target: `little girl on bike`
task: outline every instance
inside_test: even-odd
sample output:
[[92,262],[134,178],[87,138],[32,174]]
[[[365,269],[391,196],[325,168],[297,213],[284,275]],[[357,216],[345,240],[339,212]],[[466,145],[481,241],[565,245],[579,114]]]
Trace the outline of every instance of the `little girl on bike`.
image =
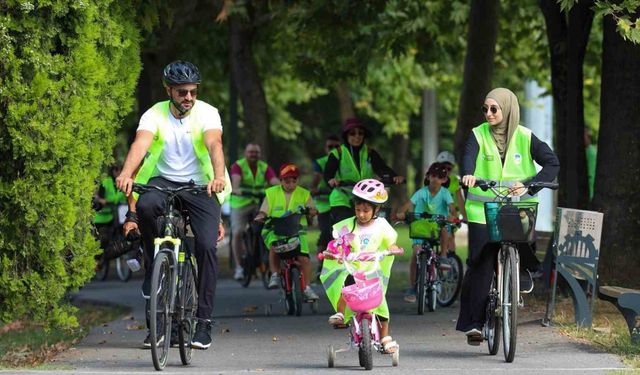
[[[403,220],[407,211],[412,209],[417,214],[426,213],[445,216],[450,218],[454,217],[455,208],[453,203],[453,199],[451,193],[441,185],[447,181],[448,172],[445,166],[441,163],[433,163],[429,168],[425,176],[424,184],[425,186],[420,189],[398,210],[397,215],[398,219]],[[416,281],[417,253],[421,246],[423,240],[417,239],[413,239],[413,254],[411,260],[409,276],[410,278],[410,287],[406,292],[404,298],[406,302],[412,303],[416,302],[416,291],[415,287]],[[440,231],[440,250],[441,264],[445,265],[449,244],[450,235],[446,227]]]
[[[399,252],[403,251],[396,245],[397,233],[384,218],[377,217],[380,208],[388,199],[388,195],[382,183],[373,179],[366,179],[358,182],[354,187],[352,191],[355,210],[355,216],[343,220],[333,225],[333,237],[337,239],[343,234],[348,233],[354,234],[350,244],[351,252],[373,252],[386,250]],[[323,270],[320,278],[326,290],[328,298],[337,312],[329,318],[329,324],[336,326],[344,325],[353,313],[347,306],[341,295],[341,290],[343,286],[355,284],[354,278],[345,271],[341,272],[335,271],[342,268],[338,262],[326,257],[323,266]],[[379,317],[381,324],[381,342],[386,353],[394,353],[398,348],[398,344],[389,335],[389,309],[385,298],[381,304],[372,311]],[[387,281],[392,267],[393,257],[385,257],[380,263],[381,271]],[[387,282],[385,282],[382,287],[386,294]]]

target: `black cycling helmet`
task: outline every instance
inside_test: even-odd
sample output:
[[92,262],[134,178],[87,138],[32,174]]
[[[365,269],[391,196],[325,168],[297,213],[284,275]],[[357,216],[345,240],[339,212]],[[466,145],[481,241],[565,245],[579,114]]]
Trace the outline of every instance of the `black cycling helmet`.
[[170,63],[163,69],[163,83],[167,86],[173,86],[192,83],[193,84],[200,84],[201,78],[198,68],[190,62],[179,60]]

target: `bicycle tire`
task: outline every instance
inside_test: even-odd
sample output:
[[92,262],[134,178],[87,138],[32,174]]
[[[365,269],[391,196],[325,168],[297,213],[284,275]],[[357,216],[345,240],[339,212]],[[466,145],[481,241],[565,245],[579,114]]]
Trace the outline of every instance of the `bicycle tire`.
[[249,229],[245,231],[243,236],[243,240],[245,252],[242,257],[243,277],[241,280],[241,285],[246,288],[248,287],[250,283],[255,272],[255,268],[253,252],[253,232]]
[[501,317],[496,316],[497,294],[496,296],[497,288],[496,290],[497,280],[495,273],[494,273],[490,290],[490,294],[487,302],[486,313],[486,322],[485,326],[486,334],[486,338],[490,355],[496,355],[499,350],[500,345],[501,321]]
[[196,324],[197,320],[195,316],[197,310],[198,300],[196,281],[197,279],[197,270],[191,262],[191,258],[187,258],[183,264],[182,274],[179,284],[181,285],[179,294],[180,300],[180,305],[183,309],[183,315],[181,320],[178,325],[179,352],[182,364],[187,365],[191,364],[193,349],[190,345],[195,332]]
[[503,280],[503,299],[502,303],[503,335],[503,346],[505,361],[509,363],[513,362],[515,356],[517,341],[517,316],[519,287],[517,277],[518,267],[517,252],[513,246],[506,246],[507,251],[504,265]]
[[436,308],[437,302],[437,287],[436,285],[438,281],[438,272],[436,268],[436,265],[433,261],[428,267],[428,272],[427,295],[427,307],[429,312],[434,312]]
[[373,366],[373,360],[372,349],[371,336],[370,323],[368,319],[364,318],[361,323],[361,341],[359,347],[359,356],[361,351],[362,361],[361,366],[365,368],[365,370],[371,370]]
[[302,312],[303,302],[303,292],[301,286],[301,282],[302,282],[300,270],[296,267],[294,267],[290,270],[291,280],[291,291],[293,298],[295,309],[295,315],[300,316]]
[[259,254],[259,258],[257,264],[258,264],[262,282],[265,289],[269,289],[270,270],[269,265],[269,252],[261,238],[257,241],[257,253]]
[[451,306],[457,299],[461,290],[463,275],[463,267],[461,259],[453,252],[449,252],[447,257],[451,266],[451,270],[445,271],[438,271],[441,282],[441,291],[439,292],[437,301],[439,306],[444,307]]
[[[172,269],[173,258],[167,253],[173,250],[162,248],[155,258],[153,264],[150,295],[150,327],[151,351],[153,364],[156,370],[160,371],[165,367],[167,360],[170,346],[171,320],[172,319],[171,310],[172,297],[175,292],[175,282],[173,279]],[[165,337],[163,342],[160,346],[156,345],[160,337]]]
[[128,266],[126,262],[128,258],[126,254],[117,258],[116,259],[116,272],[120,280],[124,282],[128,282],[131,278],[132,274],[131,270]]
[[417,293],[418,315],[423,315],[425,307],[426,301],[426,295],[427,263],[427,254],[423,252],[418,255],[417,278],[417,283],[416,287]]

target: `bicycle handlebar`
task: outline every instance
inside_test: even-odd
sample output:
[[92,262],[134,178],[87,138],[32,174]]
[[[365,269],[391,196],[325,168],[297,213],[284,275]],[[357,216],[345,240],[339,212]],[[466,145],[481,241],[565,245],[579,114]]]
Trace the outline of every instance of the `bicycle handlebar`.
[[176,194],[180,192],[188,192],[196,194],[207,191],[207,185],[201,185],[191,184],[175,188],[171,187],[161,187],[153,185],[134,183],[132,189],[135,193],[142,194],[152,191],[158,191],[171,194]]
[[380,252],[366,252],[350,253],[346,258],[343,253],[334,254],[334,253],[327,251],[322,252],[318,253],[317,257],[319,260],[330,259],[352,262],[358,261],[363,262],[367,262],[380,261],[383,257],[387,256],[391,256],[400,255],[404,254],[404,249],[400,248],[397,250],[387,250]]
[[454,226],[459,228],[463,220],[456,218],[449,219],[447,216],[436,214],[432,214],[425,212],[420,213],[412,212],[405,212],[405,220],[396,220],[396,222],[405,222],[409,223],[418,219],[425,219],[436,223],[441,226]]
[[[536,187],[543,188],[548,188],[554,190],[559,189],[559,184],[554,182],[545,182],[539,181],[537,182],[531,182],[523,183],[523,187],[529,190]],[[474,185],[485,191],[496,187],[498,181],[490,180],[477,179]]]

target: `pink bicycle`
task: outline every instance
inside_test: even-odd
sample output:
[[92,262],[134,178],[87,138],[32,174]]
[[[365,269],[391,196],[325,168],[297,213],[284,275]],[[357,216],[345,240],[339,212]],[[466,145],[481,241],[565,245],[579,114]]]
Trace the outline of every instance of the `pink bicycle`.
[[[403,252],[392,252],[388,251],[351,253],[345,257],[343,253],[332,253],[327,251],[318,255],[320,259],[328,258],[335,259],[343,264],[348,273],[353,276],[355,283],[341,288],[341,294],[347,305],[354,313],[348,324],[350,328],[350,340],[346,348],[335,350],[333,345],[329,346],[327,353],[328,367],[334,367],[337,353],[349,351],[358,347],[359,364],[367,370],[371,370],[373,366],[373,350],[383,354],[387,354],[384,350],[384,346],[381,342],[380,327],[380,322],[377,316],[372,311],[382,303],[383,297],[382,274],[379,263],[384,256],[401,254]],[[354,264],[356,262],[373,262],[370,272],[359,271]],[[391,354],[393,367],[399,365],[399,348]]]

